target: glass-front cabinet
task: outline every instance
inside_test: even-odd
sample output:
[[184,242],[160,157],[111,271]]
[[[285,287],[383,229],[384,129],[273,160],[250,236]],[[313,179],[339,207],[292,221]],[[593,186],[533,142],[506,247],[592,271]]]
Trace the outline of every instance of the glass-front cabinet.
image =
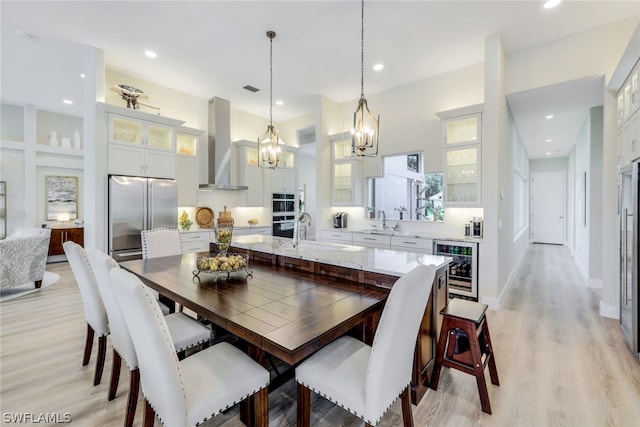
[[109,142],[136,145],[143,145],[149,148],[173,151],[175,128],[170,126],[116,115],[111,115],[109,127]]
[[444,121],[444,146],[455,144],[472,143],[476,143],[480,142],[481,136],[481,114],[475,114]]
[[332,204],[335,206],[361,206],[363,199],[363,167],[362,162],[359,158],[352,156],[351,145],[351,136],[347,133],[331,136],[332,146]]
[[443,161],[444,201],[446,207],[461,206],[481,206],[481,181],[482,113],[474,113],[443,119]]
[[460,205],[475,205],[480,203],[481,182],[480,177],[480,145],[474,146],[467,146],[454,149],[445,149],[445,173],[444,177],[445,185],[445,202],[450,205],[453,203]]

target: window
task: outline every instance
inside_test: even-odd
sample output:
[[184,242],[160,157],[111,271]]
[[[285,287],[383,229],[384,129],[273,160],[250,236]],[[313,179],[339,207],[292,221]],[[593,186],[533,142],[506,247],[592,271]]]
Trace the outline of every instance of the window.
[[411,153],[402,155],[388,156],[383,157],[383,166],[384,176],[380,178],[372,178],[368,180],[368,212],[384,210],[388,219],[435,220],[444,220],[443,191],[443,173],[424,173],[422,153]]
[[528,208],[527,179],[518,171],[514,171],[514,239],[518,238],[525,230],[528,226],[528,214],[527,216]]

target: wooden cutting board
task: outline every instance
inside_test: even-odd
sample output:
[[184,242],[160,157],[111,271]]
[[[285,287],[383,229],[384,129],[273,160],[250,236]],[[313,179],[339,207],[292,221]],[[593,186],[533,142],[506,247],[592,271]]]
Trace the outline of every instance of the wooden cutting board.
[[207,207],[196,207],[195,219],[197,224],[202,228],[212,228],[214,223],[214,214],[213,210]]

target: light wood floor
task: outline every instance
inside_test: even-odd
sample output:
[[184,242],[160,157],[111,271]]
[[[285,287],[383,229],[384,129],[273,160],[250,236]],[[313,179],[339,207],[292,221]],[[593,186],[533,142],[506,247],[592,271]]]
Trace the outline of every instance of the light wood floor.
[[[616,321],[598,316],[599,292],[585,288],[566,247],[535,245],[528,248],[523,263],[500,311],[490,311],[488,317],[495,349],[501,387],[489,385],[493,416],[481,412],[475,380],[470,376],[444,368],[438,391],[429,390],[418,406],[413,408],[416,426],[640,426],[640,364],[632,355],[624,342]],[[1,316],[0,339],[0,401],[3,424],[7,413],[69,413],[74,426],[122,426],[129,374],[123,367],[117,398],[109,403],[106,398],[112,357],[109,349],[102,383],[94,388],[92,381],[97,340],[90,365],[81,367],[85,325],[80,297],[68,264],[51,264],[46,268],[61,275],[61,280],[47,289],[0,304]],[[270,426],[296,425],[295,383],[291,381],[269,395]],[[320,426],[362,426],[361,421],[323,399],[312,396],[312,424]],[[242,426],[235,409],[208,421],[207,426]],[[401,426],[400,405],[397,401],[388,412],[380,426]],[[139,402],[135,425],[142,425],[142,406]]]

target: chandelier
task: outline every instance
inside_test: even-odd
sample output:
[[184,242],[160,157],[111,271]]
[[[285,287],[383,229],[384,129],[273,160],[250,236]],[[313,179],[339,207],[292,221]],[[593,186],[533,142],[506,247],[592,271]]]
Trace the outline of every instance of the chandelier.
[[379,115],[369,110],[367,102],[364,93],[364,0],[361,3],[361,95],[358,103],[358,107],[354,114],[353,127],[351,131],[352,137],[352,153],[357,156],[365,157],[363,156],[372,157],[377,156],[378,152]]
[[273,40],[276,36],[275,31],[267,31],[266,35],[270,40],[270,117],[269,124],[265,133],[258,138],[259,164],[262,167],[276,168],[282,159],[284,150],[283,148],[284,142],[280,137],[272,122],[272,91],[273,83],[272,60],[272,46]]

